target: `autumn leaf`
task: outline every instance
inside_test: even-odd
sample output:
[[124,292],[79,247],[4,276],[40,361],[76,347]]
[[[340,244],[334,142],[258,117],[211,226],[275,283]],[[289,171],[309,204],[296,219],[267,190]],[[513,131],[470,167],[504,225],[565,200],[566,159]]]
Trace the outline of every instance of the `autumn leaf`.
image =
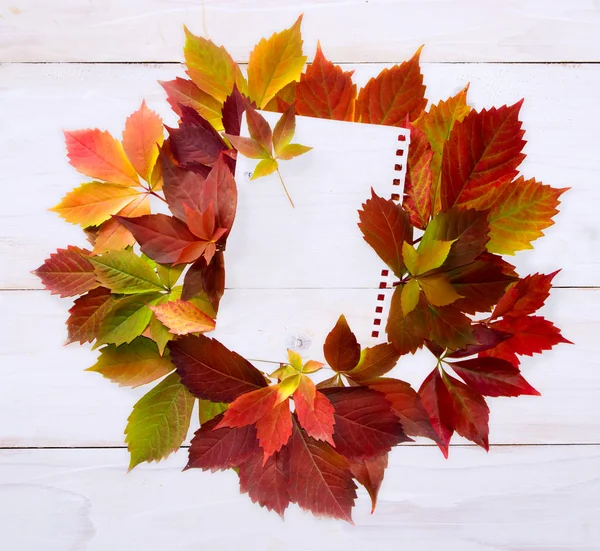
[[104,377],[122,386],[137,387],[161,378],[175,369],[168,356],[161,356],[156,344],[152,341],[144,337],[138,337],[129,344],[123,344],[118,347],[112,344],[100,349],[100,356],[95,364],[86,370],[99,373]]
[[123,148],[129,160],[139,175],[146,181],[150,182],[153,169],[158,157],[159,148],[164,140],[164,131],[161,117],[155,112],[149,109],[143,100],[140,108],[127,118],[122,140]]
[[206,314],[189,302],[181,300],[175,300],[156,305],[150,307],[160,322],[168,328],[171,333],[178,335],[185,335],[191,333],[206,332],[214,330],[216,325],[214,320],[207,316]]
[[155,271],[141,258],[130,250],[109,251],[102,255],[88,258],[94,266],[97,279],[103,286],[118,294],[133,294],[150,291],[164,291],[164,287]]
[[455,428],[454,408],[452,399],[438,369],[436,367],[423,382],[418,392],[423,406],[429,417],[431,426],[437,435],[437,443],[444,456],[448,458],[448,447],[450,440]]
[[46,290],[64,297],[68,297],[83,294],[99,286],[93,267],[88,258],[91,252],[74,246],[70,246],[66,249],[58,249],[56,253],[51,254],[40,267],[32,272],[32,273],[40,278]]
[[295,406],[295,410],[299,423],[309,436],[315,439],[325,441],[334,446],[332,437],[335,422],[334,415],[334,409],[328,398],[321,392],[317,390],[312,380],[307,377],[302,377],[299,387],[294,393],[293,397]]
[[168,290],[172,290],[176,285],[180,278],[186,266],[181,265],[175,266],[167,264],[157,264],[156,267],[157,274],[161,282]]
[[431,167],[433,152],[425,134],[418,128],[409,124],[411,135],[410,147],[408,151],[403,201],[402,205],[410,217],[411,222],[416,228],[425,229],[429,223],[432,213],[432,172]]
[[365,123],[402,126],[407,115],[412,122],[417,118],[427,104],[427,100],[424,98],[425,88],[419,64],[419,59],[422,47],[420,47],[411,59],[399,65],[383,69],[377,77],[371,78],[365,86],[360,90],[356,104],[356,111],[355,120]]
[[363,485],[369,494],[372,504],[371,513],[373,514],[376,507],[379,490],[383,481],[385,470],[388,465],[388,453],[366,459],[356,460],[350,462],[350,468],[353,475],[360,484]]
[[341,67],[332,63],[326,59],[321,49],[320,43],[317,43],[317,51],[312,64],[308,65],[306,71],[301,76],[296,88],[296,111],[297,115],[310,116],[325,119],[348,121],[353,121],[354,117],[356,98],[356,85],[352,83],[352,75],[354,71],[344,72]]
[[344,372],[349,371],[357,365],[360,359],[361,349],[356,337],[349,327],[345,317],[341,315],[332,331],[328,334],[323,348],[326,361],[335,372]]
[[243,114],[245,111],[248,100],[239,90],[235,84],[233,89],[224,102],[222,108],[222,124],[225,132],[230,135],[239,136],[241,128],[242,118]]
[[330,445],[310,438],[295,422],[289,444],[289,473],[288,494],[291,501],[298,504],[302,508],[311,512],[318,517],[325,517],[336,518],[352,522],[351,512],[356,496],[356,486],[353,481],[348,460],[338,453]]
[[105,316],[110,310],[114,302],[114,298],[111,294],[109,289],[98,287],[81,296],[75,300],[73,305],[69,310],[70,315],[67,321],[68,336],[67,343],[78,342],[82,344],[86,342],[92,342],[98,335],[100,324]]
[[200,89],[196,85],[193,81],[176,77],[176,79],[171,81],[158,81],[167,94],[167,100],[175,113],[181,116],[181,105],[189,107],[195,110],[205,119],[218,131],[223,130],[222,115],[221,111],[223,107],[223,103]]
[[240,68],[223,46],[217,46],[210,40],[193,34],[184,26],[186,37],[184,52],[188,75],[200,89],[222,103],[230,93],[235,84],[243,93],[246,89],[246,81],[241,72]]
[[386,326],[386,332],[389,340],[400,355],[414,352],[423,345],[424,341],[429,335],[429,325],[430,317],[426,302],[422,295],[419,300],[423,303],[420,306],[410,311],[408,315],[404,315],[402,305],[402,286],[398,286],[392,296],[389,315]]
[[405,434],[397,416],[391,411],[391,405],[386,399],[384,394],[368,388],[355,387],[353,388],[331,388],[322,390],[323,394],[327,397],[334,407],[335,430],[333,435],[336,451],[350,459],[357,459],[375,456],[388,451],[393,447],[399,444],[410,440]]
[[240,493],[247,493],[253,502],[276,512],[283,518],[284,512],[290,502],[287,488],[289,473],[289,461],[288,452],[286,448],[269,456],[263,465],[263,456],[259,453],[255,453],[248,459],[242,463],[239,470],[240,488]]
[[394,201],[381,198],[371,189],[372,195],[362,206],[362,210],[359,210],[360,223],[358,224],[365,240],[375,251],[384,262],[392,269],[396,276],[401,277],[405,272],[405,266],[402,254],[402,247],[404,242],[412,242],[412,227],[407,213],[398,205]]
[[493,329],[482,323],[472,325],[474,341],[474,343],[468,345],[464,348],[447,353],[445,357],[452,358],[461,358],[471,356],[495,347],[502,342],[512,337],[511,333],[504,332]]
[[201,425],[202,425],[210,421],[227,410],[228,404],[221,402],[212,402],[208,400],[198,399],[199,420]]
[[269,459],[274,453],[279,452],[284,445],[288,442],[292,432],[292,419],[288,400],[285,400],[271,409],[256,422],[257,436],[260,445],[264,451],[263,464],[266,464]]
[[113,137],[109,132],[96,129],[86,129],[88,130],[64,131],[68,157],[71,165],[81,173],[89,177],[125,186],[138,186],[140,182],[134,167],[128,159],[120,142]]
[[202,293],[205,293],[214,309],[217,313],[220,300],[224,293],[225,283],[225,275],[224,256],[222,252],[218,251],[209,265],[203,257],[202,257],[192,264],[187,271],[184,277],[184,281],[182,295],[182,300],[188,300]]
[[518,118],[522,100],[509,107],[493,108],[479,112],[473,110],[460,122],[455,122],[448,140],[445,144],[442,159],[440,191],[442,209],[446,210],[454,206],[479,209],[484,208],[500,189],[517,175],[517,168],[525,157],[521,152],[525,143],[522,138],[524,133]]
[[68,222],[79,224],[83,227],[99,225],[133,201],[141,194],[130,187],[98,182],[92,182],[83,184],[69,193],[54,207],[50,210],[57,213]]
[[192,439],[189,451],[189,461],[184,470],[195,468],[214,471],[223,470],[234,467],[239,467],[259,449],[256,437],[256,430],[254,426],[250,425],[239,428],[216,428],[223,416],[218,416],[201,426]]
[[358,365],[344,374],[353,380],[360,383],[367,380],[382,376],[392,370],[397,364],[400,355],[392,345],[388,343],[384,343],[368,348],[366,348],[361,351],[360,359]]
[[131,457],[129,470],[143,462],[160,461],[178,449],[187,436],[194,402],[194,398],[180,382],[177,374],[173,373],[165,379],[145,395],[136,403],[130,416],[125,430],[126,440]]
[[232,402],[242,394],[268,386],[264,376],[251,364],[238,354],[228,349],[218,341],[204,336],[193,336],[189,335],[169,343],[172,361],[175,365],[184,385],[197,397],[215,402]]
[[296,21],[293,26],[279,33],[275,33],[268,39],[262,39],[251,52],[248,65],[248,91],[250,98],[254,100],[259,108],[264,107],[275,95],[281,89],[291,82],[299,80],[302,70],[307,58],[302,55],[302,40],[300,30],[302,15]]

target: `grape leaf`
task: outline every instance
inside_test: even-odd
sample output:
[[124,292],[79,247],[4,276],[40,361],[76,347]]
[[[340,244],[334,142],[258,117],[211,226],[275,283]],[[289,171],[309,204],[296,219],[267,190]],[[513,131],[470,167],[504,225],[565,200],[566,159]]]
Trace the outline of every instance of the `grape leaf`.
[[143,100],[140,108],[127,118],[123,134],[122,142],[125,153],[138,174],[146,181],[150,182],[153,169],[158,157],[159,148],[164,140],[164,131],[161,117],[155,112],[149,109]]
[[261,39],[250,54],[248,66],[248,92],[251,99],[255,101],[259,108],[266,106],[276,93],[291,82],[299,80],[302,70],[307,58],[302,55],[302,40],[300,30],[302,15],[296,21],[293,26],[279,33],[275,33],[268,39]]
[[493,108],[479,112],[473,110],[460,122],[455,122],[443,152],[440,189],[442,209],[446,210],[454,206],[459,206],[478,209],[483,208],[504,184],[513,180],[517,173],[516,169],[525,157],[521,152],[525,143],[518,115],[523,100],[509,107]]
[[360,221],[359,226],[365,240],[398,277],[402,277],[405,271],[404,261],[402,255],[402,245],[405,241],[412,242],[412,228],[408,214],[398,205],[394,201],[381,198],[372,190],[372,197],[365,202],[359,212]]
[[93,267],[88,258],[91,253],[87,250],[68,245],[67,249],[58,249],[56,253],[51,254],[40,267],[31,272],[40,278],[46,290],[64,297],[68,297],[83,294],[99,286]]
[[541,395],[522,376],[517,368],[511,363],[505,360],[491,357],[480,357],[449,364],[452,368],[464,381],[471,388],[482,395],[495,397],[502,396]]
[[412,122],[418,117],[427,104],[427,100],[424,98],[425,88],[419,64],[419,59],[422,47],[420,47],[411,59],[399,65],[383,69],[377,77],[371,78],[368,82],[360,91],[357,98],[355,120],[366,123],[396,126],[402,126],[407,115]]
[[185,267],[186,266],[181,265],[175,266],[167,264],[157,264],[156,268],[159,278],[161,282],[168,290],[172,290],[177,283]]
[[468,345],[464,349],[460,349],[445,355],[449,358],[461,358],[470,356],[497,346],[497,345],[511,337],[511,333],[504,332],[493,329],[483,324],[475,324],[472,326],[475,343]]
[[183,300],[175,300],[155,305],[150,307],[157,319],[167,327],[171,333],[178,335],[185,335],[191,333],[206,332],[214,330],[216,325],[214,320],[209,317],[203,312],[191,303]]
[[295,407],[295,412],[299,422],[302,427],[310,437],[327,442],[332,445],[334,445],[332,437],[335,422],[334,415],[334,409],[328,398],[321,392],[317,390],[312,380],[307,377],[302,377],[300,384],[293,396]]
[[243,394],[237,397],[229,406],[217,428],[226,427],[242,427],[250,424],[254,424],[261,418],[274,408],[277,402],[277,386],[267,386]]
[[176,80],[166,81],[158,81],[167,94],[167,100],[175,113],[181,116],[181,105],[189,107],[195,110],[212,125],[215,129],[219,131],[223,130],[221,110],[224,104],[200,89],[199,89],[193,81],[176,77]]
[[419,305],[407,315],[404,315],[402,305],[402,286],[398,286],[392,296],[389,315],[386,326],[386,331],[389,340],[400,355],[414,352],[423,345],[425,338],[429,338],[429,313],[425,299],[421,295]]
[[[157,317],[153,312],[149,323],[145,333],[149,333],[146,336],[150,338],[157,344],[160,354],[163,356],[167,343],[175,337],[169,330]],[[153,302],[153,306],[158,306],[171,301],[180,300],[182,288],[178,286],[171,289],[168,293],[161,295],[160,298]]]
[[410,133],[410,147],[408,151],[403,201],[402,206],[409,215],[411,222],[416,228],[425,229],[431,217],[432,211],[432,175],[431,164],[433,156],[433,152],[423,131],[409,123]]
[[351,370],[345,373],[346,376],[359,383],[383,375],[393,369],[397,363],[400,355],[392,345],[388,343],[383,343],[363,350],[362,349],[359,364]]
[[288,442],[292,432],[292,419],[288,400],[284,400],[268,411],[256,422],[257,436],[260,445],[264,451],[263,465],[274,453],[279,452],[284,445]]
[[325,341],[323,349],[326,361],[335,372],[344,372],[349,371],[357,365],[360,359],[361,349],[356,337],[349,327],[345,317],[341,314],[335,326],[328,335]]
[[441,376],[439,371],[436,367],[423,382],[418,392],[423,406],[429,417],[431,426],[437,435],[436,441],[444,456],[448,458],[448,446],[455,427],[454,410],[453,402]]
[[101,256],[90,257],[90,261],[94,266],[97,279],[103,286],[118,294],[133,294],[150,291],[164,291],[164,287],[156,273],[145,261],[130,250],[108,251]]
[[199,420],[201,425],[203,425],[209,421],[210,421],[227,410],[228,404],[221,402],[212,402],[208,400],[198,399],[199,413]]
[[111,294],[109,289],[99,287],[92,290],[75,300],[73,305],[69,311],[70,316],[67,321],[68,336],[67,343],[78,342],[82,344],[86,342],[91,342],[98,336],[100,325],[104,317],[110,310],[114,303],[114,298]]
[[100,326],[96,346],[103,344],[112,344],[119,345],[130,342],[143,333],[151,319],[152,313],[149,306],[161,298],[161,294],[157,292],[147,292],[132,295],[116,301],[112,308],[104,317]]
[[356,496],[356,486],[353,481],[348,460],[333,449],[330,445],[311,438],[294,422],[292,435],[288,444],[289,454],[289,475],[288,494],[291,501],[298,504],[302,508],[311,512],[318,517],[327,517],[336,518],[352,522],[351,512]]
[[177,374],[173,373],[146,394],[136,403],[130,416],[125,430],[128,447],[131,457],[129,470],[143,462],[159,461],[178,449],[187,436],[194,402],[194,398],[181,383]]
[[239,467],[259,449],[256,437],[256,430],[254,426],[250,425],[239,428],[215,428],[223,416],[218,416],[203,424],[196,432],[191,442],[189,453],[189,460],[184,470],[195,468],[214,471],[223,470],[234,467]]
[[217,340],[202,336],[186,336],[168,344],[175,365],[184,385],[197,397],[217,402],[231,402],[245,393],[267,386],[267,382],[262,374],[246,360],[236,353],[229,350]]
[[54,207],[50,210],[59,214],[62,218],[71,223],[79,224],[83,227],[98,225],[105,221],[139,197],[140,193],[130,187],[99,182],[91,182],[83,184],[70,192]]
[[283,518],[284,512],[289,504],[289,497],[287,489],[289,474],[289,460],[287,448],[283,448],[280,452],[273,453],[263,464],[263,456],[259,453],[255,453],[242,463],[239,470],[240,488],[240,493],[247,493],[253,502],[276,512]]
[[245,111],[248,100],[239,90],[235,84],[233,89],[224,102],[222,108],[222,119],[225,132],[230,135],[240,136],[242,117]]
[[87,130],[68,131],[64,132],[69,162],[76,170],[85,175],[93,178],[125,186],[139,186],[139,179],[134,167],[128,159],[121,143],[112,136],[109,132],[96,129],[85,129]]
[[300,77],[300,81],[297,85],[295,94],[296,104],[296,111],[297,115],[310,116],[325,119],[348,121],[354,121],[356,97],[356,85],[352,83],[352,75],[354,71],[344,72],[341,67],[332,63],[325,58],[319,42],[317,48],[314,60]]
[[350,461],[350,468],[353,475],[359,483],[365,487],[371,499],[372,505],[371,514],[375,511],[379,490],[383,481],[385,470],[388,465],[388,453],[383,454],[365,459]]
[[112,344],[100,349],[100,356],[95,364],[86,370],[100,373],[104,377],[122,386],[135,387],[146,384],[163,377],[175,369],[169,357],[160,355],[156,343],[144,337],[138,337],[129,344],[123,344],[118,347]]
[[331,388],[322,390],[323,394],[327,397],[334,407],[335,428],[333,438],[337,452],[350,459],[358,459],[370,457],[389,451],[392,447],[410,440],[405,434],[397,416],[392,412],[390,403],[386,399],[384,394],[365,387],[356,387],[352,388]]
[[246,81],[241,72],[240,68],[223,46],[217,46],[210,40],[193,34],[184,26],[186,38],[184,49],[184,53],[188,74],[200,90],[208,94],[217,100],[223,102],[230,93],[235,85],[243,91],[246,89]]

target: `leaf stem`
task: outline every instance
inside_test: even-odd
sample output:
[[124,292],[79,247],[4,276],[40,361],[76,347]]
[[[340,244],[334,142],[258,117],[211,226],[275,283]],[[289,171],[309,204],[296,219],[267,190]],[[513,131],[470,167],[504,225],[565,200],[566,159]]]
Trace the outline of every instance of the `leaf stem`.
[[279,177],[284,190],[289,200],[292,207],[293,208],[295,208],[295,206],[293,201],[288,191],[284,182],[281,174],[279,168],[276,169],[276,170]]

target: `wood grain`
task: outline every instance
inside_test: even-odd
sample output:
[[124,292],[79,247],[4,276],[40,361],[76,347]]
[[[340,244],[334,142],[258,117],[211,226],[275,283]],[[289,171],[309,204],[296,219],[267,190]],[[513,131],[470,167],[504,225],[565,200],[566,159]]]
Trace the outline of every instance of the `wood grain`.
[[281,0],[277,2],[238,0],[180,0],[176,3],[165,0],[143,0],[88,2],[69,0],[50,2],[43,0],[15,0],[0,7],[0,61],[178,61],[182,59],[183,25],[226,46],[237,61],[246,61],[253,45],[262,37],[289,26],[304,12],[303,31],[306,51],[311,60],[319,38],[327,56],[338,62],[396,62],[410,56],[420,44],[426,44],[424,59],[428,61],[511,61],[596,61],[600,55],[600,7],[594,0],[580,0],[568,3],[558,0],[487,0],[483,1],[461,0],[424,1],[420,0]]
[[[119,137],[127,116],[138,107],[143,98],[163,115],[167,123],[174,124],[175,118],[168,108],[157,79],[169,79],[182,74],[181,68],[169,65],[66,65],[0,65],[0,104],[10,116],[0,127],[0,170],[7,185],[11,185],[11,200],[0,203],[0,288],[41,288],[39,280],[29,272],[41,264],[51,251],[69,244],[86,244],[82,232],[46,210],[57,203],[65,193],[86,179],[68,165],[60,128],[105,127]],[[514,102],[523,97],[527,98],[522,113],[526,133],[528,157],[522,165],[522,173],[557,187],[572,187],[565,196],[555,226],[548,229],[545,237],[535,242],[535,249],[517,254],[515,262],[522,273],[563,269],[555,281],[558,286],[600,285],[600,251],[596,207],[600,202],[600,158],[597,153],[596,129],[600,126],[600,111],[595,107],[600,91],[600,67],[595,65],[556,65],[426,64],[423,68],[429,96],[434,102],[456,92],[470,81],[469,98],[475,108]],[[324,223],[323,232],[351,222],[336,218],[324,205],[322,194],[306,196],[303,207],[292,212],[282,200],[279,187],[265,188],[257,183],[257,194],[249,194],[247,205],[240,208],[235,231],[252,231],[254,236],[284,225],[292,214],[297,227],[312,228],[316,219]],[[364,287],[371,284],[360,270],[348,270],[326,275],[318,269],[298,271],[282,270],[271,278],[266,286],[291,288]],[[369,189],[349,189],[339,182],[324,191],[332,201],[344,190],[339,199],[358,204],[368,196]],[[227,284],[235,289],[265,287],[261,277],[245,270],[241,274],[233,269]],[[370,64],[345,66],[356,71],[356,81],[362,83],[384,66]],[[331,251],[326,247],[316,247],[314,253],[315,265],[325,264]],[[283,231],[274,255],[289,251],[289,236]],[[296,234],[293,246],[312,247],[311,243]],[[357,254],[373,255],[366,246]],[[257,255],[262,254],[257,240]]]
[[158,464],[141,466],[126,475],[126,450],[46,450],[0,451],[0,514],[2,518],[3,540],[17,551],[43,551],[130,549],[189,551],[215,547],[219,549],[314,551],[331,550],[394,551],[402,547],[411,551],[501,551],[534,550],[595,551],[600,537],[600,475],[598,469],[600,446],[492,448],[488,454],[477,448],[455,448],[447,462],[435,448],[402,447],[393,451],[375,515],[371,515],[367,494],[361,490],[354,515],[355,527],[338,521],[317,520],[292,505],[286,513],[285,523],[239,494],[235,472],[205,473],[194,469],[181,474],[187,456],[183,451]]

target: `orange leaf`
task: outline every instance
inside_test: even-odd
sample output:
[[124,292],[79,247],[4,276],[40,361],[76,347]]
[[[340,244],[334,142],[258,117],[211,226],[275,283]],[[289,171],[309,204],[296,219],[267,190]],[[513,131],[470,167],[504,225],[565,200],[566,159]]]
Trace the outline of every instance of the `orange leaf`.
[[419,64],[419,59],[422,47],[421,46],[410,60],[389,69],[384,69],[377,77],[371,78],[367,84],[360,90],[357,101],[355,119],[360,122],[396,126],[403,126],[407,114],[411,121],[416,119],[427,104],[427,100],[424,98],[425,88]]
[[176,300],[150,307],[160,322],[168,328],[171,333],[179,335],[184,335],[189,333],[206,332],[214,330],[216,322],[199,309],[189,302],[181,300]]
[[248,91],[251,99],[255,101],[259,108],[263,107],[283,88],[291,82],[299,80],[302,70],[307,58],[302,55],[302,40],[300,30],[302,16],[300,16],[292,27],[279,33],[275,33],[268,39],[261,39],[250,54],[248,66]]
[[64,196],[60,203],[50,210],[57,213],[68,222],[79,224],[83,227],[99,225],[118,212],[134,200],[140,193],[130,187],[98,182],[89,182],[81,185]]
[[332,445],[334,445],[332,436],[335,422],[334,417],[334,409],[328,398],[316,389],[313,382],[307,377],[303,377],[301,382],[293,397],[299,422],[308,435],[315,439],[325,441]]
[[313,63],[307,67],[306,72],[302,75],[296,89],[296,112],[300,115],[326,119],[350,121],[354,120],[356,97],[356,85],[352,83],[352,75],[354,71],[344,72],[341,67],[332,63],[326,59],[318,42],[317,51]]
[[403,203],[403,207],[409,214],[412,224],[419,229],[425,229],[430,221],[432,212],[432,200],[431,196],[432,178],[431,162],[434,154],[424,133],[416,127],[411,125],[411,140],[407,158],[407,165]]
[[255,423],[262,417],[274,408],[278,394],[278,390],[277,386],[268,386],[241,395],[232,402],[219,423],[215,428],[218,429],[224,427],[242,427]]
[[87,130],[64,131],[68,157],[71,165],[80,172],[88,176],[116,184],[128,186],[138,186],[140,182],[135,169],[127,158],[121,143],[108,132],[97,129],[85,129]]
[[152,170],[157,160],[159,149],[164,140],[164,136],[162,120],[158,114],[147,107],[144,100],[139,109],[129,116],[126,122],[122,140],[124,150],[138,174],[149,183],[152,175]]
[[257,437],[260,445],[264,451],[263,466],[269,457],[280,450],[288,441],[292,433],[292,419],[289,404],[289,400],[285,400],[270,410],[256,422]]

